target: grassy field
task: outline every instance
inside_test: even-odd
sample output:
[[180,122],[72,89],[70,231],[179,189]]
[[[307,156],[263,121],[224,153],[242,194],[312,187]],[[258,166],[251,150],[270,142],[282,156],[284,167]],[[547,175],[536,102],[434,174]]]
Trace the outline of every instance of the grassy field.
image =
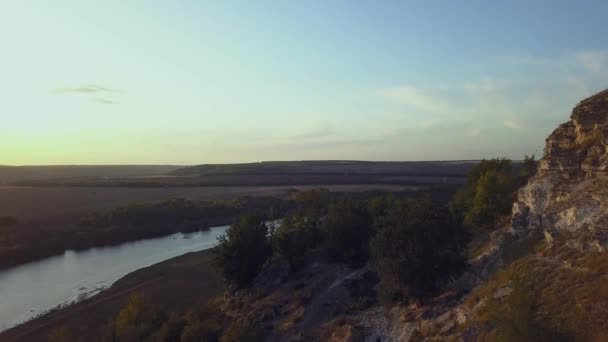
[[118,177],[141,176],[166,174],[178,170],[181,166],[163,165],[99,165],[79,166],[75,165],[55,166],[6,166],[0,165],[0,184],[4,184],[16,181],[47,180],[49,179],[93,177]]
[[0,333],[0,341],[46,341],[54,329],[64,328],[74,336],[78,336],[78,341],[97,341],[109,331],[108,326],[109,321],[115,317],[120,309],[126,305],[130,296],[134,294],[142,294],[153,303],[173,312],[181,312],[205,302],[209,299],[220,294],[223,289],[223,283],[211,265],[211,252],[207,251],[189,253],[134,272],[117,281],[111,288],[84,301],[53,312],[14,328]]
[[[11,185],[48,186],[131,187],[185,187],[208,186],[285,186],[330,184],[334,185],[367,184],[390,184],[405,185],[428,184],[461,184],[466,180],[466,176],[475,161],[384,162],[346,161],[287,161],[285,162],[268,162],[237,164],[212,164],[192,166],[180,168],[174,167],[142,167],[138,170],[134,167],[69,167],[62,172],[60,167],[39,167],[33,171],[26,168],[9,169],[0,167],[0,184]],[[20,169],[24,175],[17,174]]]

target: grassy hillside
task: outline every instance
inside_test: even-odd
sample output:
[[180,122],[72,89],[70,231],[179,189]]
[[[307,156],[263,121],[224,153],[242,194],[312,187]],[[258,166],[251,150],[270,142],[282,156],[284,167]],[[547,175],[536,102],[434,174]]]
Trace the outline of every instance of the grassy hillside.
[[67,174],[59,178],[40,178],[20,179],[8,183],[14,185],[39,186],[82,186],[109,187],[117,186],[126,187],[181,187],[204,186],[275,186],[357,184],[416,185],[423,184],[462,184],[466,179],[467,173],[476,162],[470,161],[391,162],[343,161],[288,161],[286,162],[268,162],[237,164],[209,164],[172,169],[163,174],[150,174],[105,176],[71,177]]
[[290,174],[297,175],[301,174],[310,175],[366,175],[421,176],[465,176],[472,165],[477,162],[463,161],[434,161],[412,162],[380,162],[358,161],[270,161],[269,162],[234,164],[206,164],[181,168],[169,173],[176,176],[206,176],[229,175],[261,175]]

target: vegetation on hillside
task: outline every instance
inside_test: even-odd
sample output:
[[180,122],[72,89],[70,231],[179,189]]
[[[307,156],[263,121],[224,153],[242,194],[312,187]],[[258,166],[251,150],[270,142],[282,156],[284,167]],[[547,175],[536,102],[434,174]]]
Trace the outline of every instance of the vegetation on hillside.
[[135,294],[130,298],[129,302],[117,315],[111,325],[111,340],[119,342],[141,341],[174,342],[219,341],[222,336],[222,326],[224,318],[212,301],[183,314],[169,313],[155,305],[147,298],[140,294]]
[[[471,169],[467,184],[455,195],[450,203],[423,194],[414,199],[394,194],[336,194],[323,190],[291,191],[289,206],[278,206],[262,215],[241,214],[222,237],[214,251],[214,261],[223,278],[251,300],[265,296],[253,285],[259,273],[272,268],[273,262],[283,260],[289,265],[288,272],[295,273],[314,262],[337,263],[353,270],[365,265],[373,275],[365,279],[375,284],[379,281],[379,292],[357,297],[362,300],[349,306],[354,310],[368,307],[379,299],[386,303],[425,303],[441,293],[449,282],[460,275],[467,267],[466,250],[473,234],[483,235],[496,221],[510,212],[514,190],[534,172],[535,160],[530,156],[516,171],[508,159],[485,160]],[[142,304],[140,299],[134,299],[117,317],[113,327],[117,340],[125,340],[125,336],[164,341],[230,341],[261,340],[267,333],[267,324],[261,329],[264,318],[278,313],[264,313],[259,320],[247,321],[236,319],[233,312],[228,313],[208,305],[203,309],[185,314],[168,314],[158,312],[156,307]],[[513,340],[556,338],[563,334],[538,315],[537,302],[545,294],[528,288],[530,281],[522,279],[511,282],[515,295],[492,301],[483,317],[477,319],[493,326],[487,336],[494,339]],[[147,222],[158,222],[187,224],[194,221],[202,212],[214,208],[223,213],[232,213],[231,209],[213,204],[197,205],[187,201],[179,200],[160,204],[155,207],[135,206],[120,209],[95,219],[104,226],[141,224]],[[294,285],[294,292],[303,298],[310,298],[304,283]],[[271,218],[283,217],[282,222],[278,228],[266,222]],[[150,312],[145,315],[137,313],[143,308]],[[232,303],[233,310],[239,310],[239,303]],[[285,281],[281,275],[276,281]],[[304,299],[297,305],[306,305]],[[305,313],[300,307],[300,317]]]
[[296,214],[291,214],[283,219],[280,226],[272,233],[272,243],[274,251],[277,255],[283,256],[288,262],[292,270],[297,270],[302,263],[304,258],[308,252],[318,247],[322,239],[321,232],[318,221],[304,215]]
[[[279,227],[273,230],[268,238],[262,240],[262,233],[256,235],[262,248],[258,251],[244,247],[248,235],[236,236],[230,231],[220,241],[222,253],[235,256],[217,259],[227,281],[245,286],[255,275],[252,270],[261,271],[261,266],[268,258],[266,245],[271,244],[275,258],[285,258],[293,271],[297,271],[306,260],[306,256],[313,251],[321,251],[330,261],[355,266],[364,265],[371,258],[383,283],[383,291],[387,298],[403,300],[424,298],[436,294],[445,282],[463,271],[466,265],[465,250],[470,237],[458,218],[448,210],[447,205],[434,202],[427,196],[417,200],[399,198],[392,194],[375,195],[364,198],[332,198],[328,192],[314,191],[293,193],[297,205],[284,219]],[[259,260],[255,267],[237,267],[245,261]],[[238,221],[231,229],[244,230],[242,222]],[[251,223],[248,229],[253,231],[258,223]],[[239,248],[247,257],[237,255]],[[241,278],[247,281],[234,281]]]
[[[479,340],[486,341],[603,341],[608,337],[608,327],[604,324],[608,319],[608,282],[605,277],[608,272],[608,256],[604,253],[585,253],[567,246],[566,239],[561,239],[549,250],[539,255],[525,255],[515,261],[487,283],[474,291],[469,299],[470,306],[476,305],[479,301],[488,300],[485,306],[468,322],[468,327],[489,325],[490,329],[485,329]],[[499,289],[508,289],[505,296],[491,296]],[[567,260],[571,263],[562,263]]]
[[328,209],[328,213],[324,221],[325,247],[332,260],[355,264],[359,264],[365,262],[369,256],[369,242],[374,233],[372,229],[373,218],[369,214],[366,207],[363,204],[352,201],[344,201],[331,204]]
[[136,341],[149,339],[152,334],[167,320],[168,316],[166,312],[160,308],[152,304],[142,295],[134,295],[126,306],[119,313],[114,323],[114,335],[116,339],[124,341]]
[[417,201],[410,200],[398,202],[386,215],[376,219],[376,227],[377,231],[372,242],[372,250],[375,264],[381,280],[381,296],[386,300],[405,299],[409,298],[423,299],[436,294],[447,280],[463,271],[466,265],[465,250],[470,236],[459,221],[445,208],[434,206],[429,199]]
[[485,159],[470,170],[466,184],[454,196],[450,204],[452,212],[459,217],[470,231],[475,232],[492,229],[497,220],[511,213],[515,191],[525,183],[536,171],[536,163],[534,155],[524,157],[524,162],[515,169],[511,161],[505,158]]
[[241,287],[249,285],[254,278],[271,255],[272,251],[268,237],[268,228],[264,219],[258,216],[250,215],[244,215],[231,225],[224,235],[219,238],[218,245],[214,250],[216,263],[220,269],[222,274],[227,281],[232,284]]

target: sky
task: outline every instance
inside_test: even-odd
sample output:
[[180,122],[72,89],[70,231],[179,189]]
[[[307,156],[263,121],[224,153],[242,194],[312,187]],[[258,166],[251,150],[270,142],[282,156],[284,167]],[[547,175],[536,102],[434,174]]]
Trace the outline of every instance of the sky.
[[448,160],[502,157],[521,159],[526,153],[541,156],[545,138],[559,123],[567,121],[573,107],[582,99],[608,87],[608,26],[604,17],[608,10],[607,1],[352,1],[342,0],[277,1],[131,0],[127,1],[1,0],[0,13],[0,165],[65,164],[187,164],[324,159],[373,160]]

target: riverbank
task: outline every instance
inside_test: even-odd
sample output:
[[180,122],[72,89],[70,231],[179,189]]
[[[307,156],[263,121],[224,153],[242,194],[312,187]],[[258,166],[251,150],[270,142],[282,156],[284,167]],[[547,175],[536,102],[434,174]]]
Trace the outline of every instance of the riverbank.
[[[141,189],[117,188],[55,187],[51,188],[29,187],[0,187],[0,216],[12,217],[17,223],[0,227],[0,270],[60,254],[67,250],[76,250],[115,245],[130,241],[167,235],[177,232],[192,232],[206,227],[230,224],[242,211],[264,213],[273,208],[273,215],[280,215],[280,209],[287,201],[292,190],[302,191],[323,187],[333,192],[344,193],[361,193],[371,191],[388,191],[398,193],[415,193],[425,187],[392,186],[368,184],[366,185],[344,185],[240,187],[235,186],[219,187],[149,188]],[[104,226],[87,226],[81,221],[92,214],[107,212],[136,203],[140,206],[152,206],[176,198],[182,198],[195,203],[214,203],[216,210],[196,211],[198,219],[186,221],[179,219],[172,222],[159,223],[155,220],[141,224],[119,224]],[[230,205],[221,207],[221,203],[238,203],[237,207]]]
[[92,248],[113,246],[128,242],[165,236],[180,232],[188,233],[206,229],[210,227],[230,224],[234,218],[245,212],[265,216],[283,214],[290,206],[287,200],[271,197],[244,197],[235,200],[217,201],[195,201],[183,199],[177,199],[154,203],[133,204],[112,209],[69,218],[49,218],[43,221],[16,224],[0,228],[0,271],[22,264],[62,254],[67,250],[81,251]]
[[142,294],[154,304],[161,306],[171,312],[182,312],[205,302],[209,299],[222,293],[223,285],[221,278],[215,271],[211,262],[211,250],[206,250],[186,254],[133,272],[122,278],[108,289],[86,300],[52,312],[1,333],[0,341],[41,341],[48,340],[48,336],[56,329],[64,329],[74,336],[83,341],[98,341],[103,339],[109,331],[108,324],[116,315],[120,309],[126,305],[130,296],[134,294]]

